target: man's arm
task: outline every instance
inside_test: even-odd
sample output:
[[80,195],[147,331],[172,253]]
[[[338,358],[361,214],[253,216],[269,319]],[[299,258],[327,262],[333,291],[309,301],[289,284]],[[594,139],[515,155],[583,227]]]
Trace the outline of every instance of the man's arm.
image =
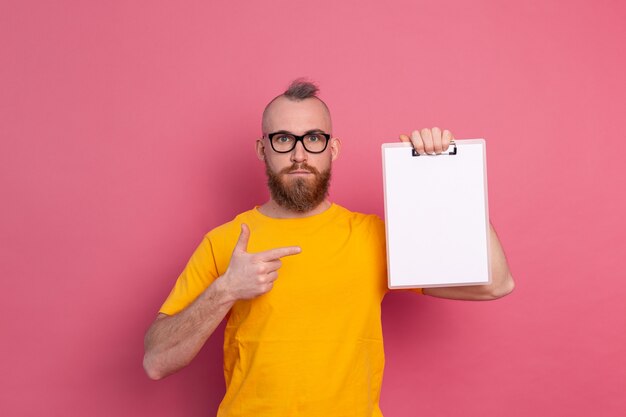
[[180,312],[171,316],[160,314],[147,331],[144,342],[145,351],[143,363],[144,370],[151,379],[160,379],[177,371],[189,364],[237,300],[251,299],[270,291],[273,286],[273,282],[277,279],[282,257],[300,253],[300,247],[288,247],[273,249],[258,253],[248,253],[247,248],[250,232],[247,225],[242,224],[242,229],[226,272],[205,289],[196,300]]
[[147,331],[144,341],[145,353],[143,362],[144,370],[151,379],[157,380],[177,371],[189,364],[197,354],[208,338],[226,315],[236,300],[228,293],[223,276],[217,279],[189,306],[177,314],[171,316],[161,313]]
[[487,285],[448,287],[424,288],[422,293],[432,296],[442,298],[464,300],[472,300],[476,301],[497,299],[506,295],[513,291],[515,285],[508,266],[504,252],[494,228],[490,222],[490,262],[491,284]]

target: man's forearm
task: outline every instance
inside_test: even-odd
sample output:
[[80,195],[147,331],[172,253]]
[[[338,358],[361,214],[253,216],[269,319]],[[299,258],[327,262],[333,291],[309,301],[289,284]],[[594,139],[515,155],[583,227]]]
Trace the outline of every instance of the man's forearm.
[[280,259],[287,256],[298,255],[302,249],[296,246],[276,248],[256,253],[247,253],[247,247],[250,231],[246,224],[242,224],[240,236],[234,249],[226,272],[212,283],[197,299],[181,312],[172,316],[163,315],[154,322],[146,334],[145,341],[144,369],[151,379],[160,379],[186,366],[195,356],[237,300],[252,299],[268,292],[272,289],[274,281],[278,278],[278,270],[282,264]]
[[492,224],[490,222],[490,260],[491,264],[490,266],[492,281],[492,292],[496,298],[509,294],[514,288],[514,283],[502,245]]
[[221,276],[203,292],[195,301],[182,311],[172,316],[163,316],[159,318],[152,324],[145,337],[145,352],[143,364],[146,372],[151,379],[160,379],[186,366],[197,354],[206,341],[227,314],[235,301],[226,289]]

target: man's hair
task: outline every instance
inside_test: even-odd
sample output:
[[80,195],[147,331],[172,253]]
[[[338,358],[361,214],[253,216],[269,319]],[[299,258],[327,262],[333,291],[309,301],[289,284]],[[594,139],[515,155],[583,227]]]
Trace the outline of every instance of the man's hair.
[[263,112],[262,119],[262,129],[263,133],[266,133],[266,119],[268,110],[274,101],[283,96],[292,101],[301,101],[310,98],[316,98],[323,104],[330,118],[330,112],[326,103],[317,96],[319,89],[315,83],[305,78],[297,78],[291,82],[289,86],[285,92],[277,96],[268,103]]
[[314,83],[303,78],[299,78],[291,82],[288,88],[283,94],[286,98],[295,101],[300,101],[308,98],[315,97],[317,98],[317,94],[319,90],[318,86],[314,84]]

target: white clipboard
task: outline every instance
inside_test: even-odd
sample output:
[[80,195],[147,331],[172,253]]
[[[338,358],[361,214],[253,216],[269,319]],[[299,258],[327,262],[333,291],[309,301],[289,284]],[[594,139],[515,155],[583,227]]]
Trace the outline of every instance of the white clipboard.
[[491,282],[489,263],[489,223],[486,162],[486,147],[484,139],[454,140],[447,151],[438,155],[418,155],[409,143],[382,144],[382,150],[388,277],[389,289],[455,286],[487,284]]

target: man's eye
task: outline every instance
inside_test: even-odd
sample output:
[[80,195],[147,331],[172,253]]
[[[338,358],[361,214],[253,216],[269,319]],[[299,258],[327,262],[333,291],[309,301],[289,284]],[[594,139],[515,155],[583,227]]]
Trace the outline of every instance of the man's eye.
[[278,136],[276,140],[279,142],[285,143],[291,141],[291,138],[288,136]]
[[321,139],[320,135],[308,135],[307,138],[308,142],[316,142],[321,140]]

